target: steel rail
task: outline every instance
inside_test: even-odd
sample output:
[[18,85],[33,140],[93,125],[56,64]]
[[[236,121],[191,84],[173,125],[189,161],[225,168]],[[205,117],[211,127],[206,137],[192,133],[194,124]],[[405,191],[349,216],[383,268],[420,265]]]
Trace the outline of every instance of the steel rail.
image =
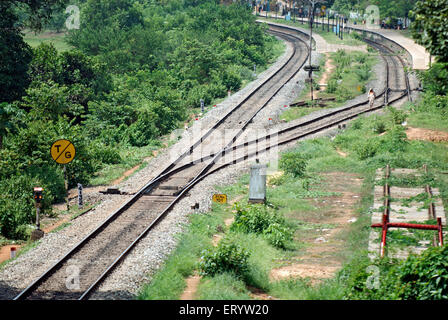
[[[80,250],[81,246],[102,231],[105,228],[122,212],[129,208],[134,203],[144,194],[154,187],[156,183],[169,176],[173,172],[166,172],[171,168],[176,165],[176,161],[168,166],[159,176],[153,179],[142,188],[128,201],[112,214],[98,227],[84,238],[51,267],[42,275],[13,299],[16,300],[23,299],[30,295],[33,290],[35,289],[65,262],[71,256]],[[279,70],[278,70],[267,79],[254,90],[241,102],[221,119],[217,124],[222,124],[228,116],[240,107],[245,102],[262,88],[273,78],[281,72],[289,63],[296,54],[296,50],[294,47],[294,52]],[[214,129],[217,125],[212,128],[191,147],[195,147],[199,145],[198,143],[203,141]],[[298,37],[287,34],[287,36],[292,37],[303,43],[307,49],[306,43]],[[176,202],[186,193],[184,191],[178,195]],[[191,152],[192,148],[190,150],[184,153],[181,157],[183,158]],[[119,261],[126,252],[118,258]],[[293,74],[295,75],[300,69],[300,68]],[[272,98],[278,91],[269,99],[269,102]],[[205,172],[205,170],[201,170],[201,174]],[[162,214],[158,217],[160,218],[165,214]],[[85,299],[86,294],[81,297]],[[262,108],[261,108],[256,112],[258,113]],[[166,209],[163,213],[167,213]],[[177,172],[180,170],[174,170]],[[249,120],[246,125],[250,122]]]
[[[407,74],[406,68],[407,68],[405,63],[401,57],[400,55],[394,54],[391,56],[398,58],[403,68],[405,81],[406,89],[408,100],[412,102],[412,98],[411,93],[409,78]],[[394,53],[391,49],[384,45],[380,43],[372,41],[372,40],[365,39],[363,40],[373,46],[383,47],[386,51]]]
[[[253,155],[257,155],[261,152],[266,151],[274,146],[269,146],[262,150],[258,150],[252,154],[246,155],[219,166],[211,171],[207,172],[215,163],[217,159],[224,155],[227,150],[234,149],[228,147],[223,150],[214,156],[212,161],[186,186],[178,196],[140,235],[109,267],[97,280],[80,298],[80,300],[87,298],[93,289],[97,287],[107,274],[111,272],[118,264],[130,251],[159,221],[183,196],[187,192],[198,183],[207,177],[233,164],[244,161]],[[358,113],[339,120],[312,130],[312,131],[307,132],[280,142],[277,145],[285,144],[334,126],[342,122],[353,119],[361,114],[370,112],[381,108],[386,104],[383,104],[374,108],[366,110],[363,110]],[[402,94],[401,96],[391,101],[393,103],[403,98],[406,95]],[[183,166],[182,169],[194,165],[192,162]],[[245,125],[249,124],[252,119],[247,121]],[[321,119],[326,117],[322,116]]]
[[[304,61],[296,70],[271,96],[243,125],[239,130],[222,150],[221,152],[217,153],[209,163],[203,168],[200,171],[182,190],[176,197],[152,222],[122,253],[98,278],[82,295],[78,300],[82,300],[88,298],[92,292],[119,263],[132,249],[154,226],[158,224],[161,220],[183,197],[190,189],[200,181],[212,173],[207,173],[215,164],[217,160],[221,157],[225,150],[235,142],[237,138],[241,135],[256,116],[277,94],[301,69],[306,62],[306,57]],[[310,49],[305,42],[299,38],[288,33],[287,35],[296,39],[304,43],[306,48]],[[275,31],[275,33],[283,33],[279,32]],[[307,55],[309,54],[309,49]]]
[[[182,198],[184,194],[196,184],[207,176],[219,170],[223,167],[236,162],[233,161],[212,171],[207,173],[207,172],[225,152],[235,142],[239,135],[243,132],[245,128],[265,105],[270,102],[273,97],[283,88],[284,84],[283,84],[265,104],[247,121],[237,135],[227,145],[222,151],[223,152],[217,154],[211,162],[204,168],[201,171],[182,191],[177,197],[175,201],[167,207],[135,241],[129,246],[99,278],[79,299],[84,299],[89,295],[92,289],[96,287],[99,283],[117,264],[129,251],[160,219],[162,217],[170,210],[175,203]],[[177,172],[181,171],[181,170],[186,167],[184,166],[173,171]],[[166,177],[169,173],[162,174],[160,177]],[[300,68],[289,78],[291,79],[300,69]],[[15,298],[21,298],[23,292]],[[155,179],[153,179],[147,186],[153,183]],[[145,187],[141,190],[147,191],[146,185]],[[367,110],[362,112],[362,113],[371,111],[372,110]],[[320,129],[316,129],[316,131],[322,131],[321,127]],[[247,155],[241,158],[247,159]],[[345,121],[348,119],[344,119],[340,121]],[[189,154],[188,150],[185,154]],[[329,126],[334,126],[334,123]],[[379,106],[374,109],[380,108]],[[355,116],[350,116],[351,118]],[[126,206],[125,204],[122,208]]]

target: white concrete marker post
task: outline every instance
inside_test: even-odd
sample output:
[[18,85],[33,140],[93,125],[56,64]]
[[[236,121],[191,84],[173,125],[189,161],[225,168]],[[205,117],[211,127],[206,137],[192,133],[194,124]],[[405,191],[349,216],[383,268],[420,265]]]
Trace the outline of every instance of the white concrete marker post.
[[257,163],[251,166],[251,173],[249,191],[249,203],[264,203],[266,200],[266,177],[267,165],[263,164],[259,164],[259,160],[257,158]]

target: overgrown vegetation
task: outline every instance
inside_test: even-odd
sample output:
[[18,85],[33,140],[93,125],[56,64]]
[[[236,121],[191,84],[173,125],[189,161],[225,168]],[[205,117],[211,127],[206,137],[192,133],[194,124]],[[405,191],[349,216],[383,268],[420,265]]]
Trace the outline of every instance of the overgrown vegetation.
[[236,213],[235,214],[235,219],[230,228],[231,231],[236,231],[248,233],[253,233],[261,235],[272,245],[279,248],[285,248],[288,243],[292,240],[292,228],[281,215],[278,214],[274,211],[263,205],[249,205],[243,206],[237,203],[235,206]]
[[[360,51],[355,51],[349,52],[340,49],[336,52],[331,53],[329,58],[333,61],[333,65],[336,67],[329,76],[326,89],[315,91],[315,97],[325,99],[332,98],[335,100],[325,102],[326,107],[319,107],[307,106],[293,107],[280,115],[283,120],[290,121],[302,117],[312,112],[326,108],[340,107],[349,100],[367,92],[367,83],[375,78],[372,69],[378,61],[376,52],[365,53]],[[309,100],[309,83],[297,100]],[[321,71],[325,69],[325,62],[323,58],[320,63]],[[319,79],[322,71],[316,75],[316,79]]]
[[[98,172],[114,179],[110,171],[119,171],[136,165],[161,145],[160,138],[181,125],[200,105],[200,98],[207,104],[226,95],[228,90],[236,91],[253,78],[253,64],[261,71],[279,54],[277,40],[265,34],[263,26],[257,25],[248,7],[239,5],[222,6],[216,1],[193,1],[173,0],[168,2],[127,0],[86,0],[77,2],[81,10],[80,28],[68,31],[67,39],[72,49],[59,53],[51,43],[44,43],[32,49],[23,41],[22,29],[27,28],[37,30],[50,25],[64,24],[68,14],[64,14],[63,1],[33,1],[31,8],[26,2],[2,2],[2,31],[8,26],[17,26],[1,36],[2,56],[11,58],[10,62],[2,60],[2,66],[12,69],[2,76],[2,93],[0,98],[0,230],[3,236],[15,239],[24,239],[33,217],[32,188],[38,185],[44,188],[43,214],[50,214],[52,202],[62,200],[65,194],[62,168],[53,162],[49,154],[50,145],[58,139],[66,138],[76,146],[76,159],[66,167],[70,185],[108,182],[95,176]],[[28,19],[38,18],[41,13],[43,18],[28,25]]]
[[359,52],[347,52],[344,50],[338,50],[338,51],[330,55],[336,67],[329,79],[326,93],[336,96],[338,102],[343,102],[351,99],[367,91],[366,86],[367,82],[372,79],[372,68],[377,61],[375,54],[371,54]]
[[387,258],[374,261],[373,262],[367,259],[347,265],[338,275],[338,283],[345,288],[344,298],[348,299],[395,300],[444,300],[448,299],[448,270],[446,262],[448,257],[448,246],[441,247],[433,247],[426,250],[420,255],[411,254],[406,260],[402,261]]

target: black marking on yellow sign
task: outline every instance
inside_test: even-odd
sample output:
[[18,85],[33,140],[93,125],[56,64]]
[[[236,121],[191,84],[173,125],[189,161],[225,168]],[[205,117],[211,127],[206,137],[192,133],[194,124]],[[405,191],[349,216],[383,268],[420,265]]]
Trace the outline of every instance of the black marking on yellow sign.
[[221,203],[222,204],[227,203],[227,195],[225,194],[214,194],[212,198],[212,201],[217,203]]
[[71,162],[74,158],[76,154],[76,151],[74,145],[68,140],[62,139],[53,143],[52,147],[51,148],[51,155],[54,161],[55,160],[57,163],[62,164],[66,164]]

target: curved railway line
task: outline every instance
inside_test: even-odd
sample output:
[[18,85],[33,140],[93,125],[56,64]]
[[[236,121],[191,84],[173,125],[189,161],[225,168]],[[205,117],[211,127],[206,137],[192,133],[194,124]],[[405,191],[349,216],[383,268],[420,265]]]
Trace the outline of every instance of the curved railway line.
[[[309,48],[306,42],[308,35],[276,27],[270,29],[269,32],[293,44],[293,52],[285,64],[232,109],[174,161],[168,165],[159,175],[150,181],[129,200],[113,213],[97,228],[66,253],[63,257],[13,299],[30,299],[87,299],[107,276],[133,248],[174,206],[192,187],[209,175],[227,166],[247,159],[276,146],[288,143],[337,125],[365,113],[380,109],[387,103],[392,103],[411,95],[406,73],[400,75],[400,70],[404,70],[404,62],[397,56],[391,55],[387,48],[371,43],[383,54],[387,67],[387,78],[384,90],[377,98],[384,96],[386,101],[369,110],[367,101],[333,111],[327,114],[280,130],[258,139],[237,144],[240,137],[255,117],[296,74],[306,62],[309,54]],[[67,290],[67,269],[74,261],[79,268],[79,287]],[[213,133],[217,130],[238,127],[236,134],[216,143]],[[279,137],[275,145],[270,145],[271,138],[274,134]],[[234,153],[231,161],[226,161],[225,154]],[[195,159],[198,149],[201,151],[200,157]],[[242,151],[242,156],[238,155],[236,151]],[[395,82],[390,85],[390,77]]]

